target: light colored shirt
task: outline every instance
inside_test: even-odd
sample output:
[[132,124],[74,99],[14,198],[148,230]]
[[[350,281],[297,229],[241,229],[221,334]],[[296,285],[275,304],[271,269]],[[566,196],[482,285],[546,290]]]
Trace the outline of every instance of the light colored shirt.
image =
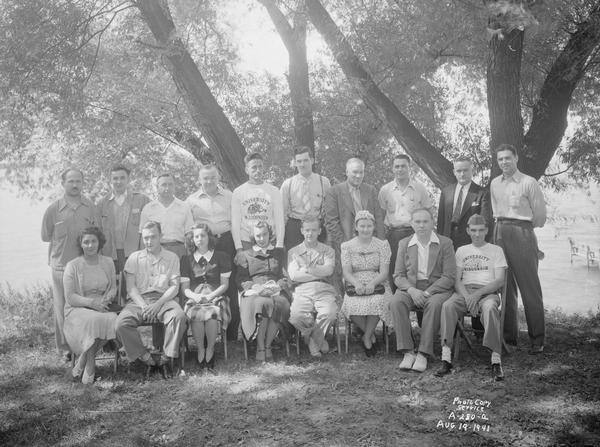
[[[335,263],[335,253],[334,249],[322,243],[317,243],[316,247],[307,247],[304,242],[292,248],[291,248],[288,254],[288,273],[290,278],[293,281],[302,283],[324,279],[332,275]],[[312,267],[312,274],[306,271],[306,267]]]
[[[282,197],[285,221],[289,218],[302,219],[309,217],[314,217],[321,218],[323,214],[323,203],[325,194],[331,187],[330,182],[327,178],[315,173],[313,173],[307,178],[300,174],[294,176],[285,180],[280,189]],[[304,194],[304,191],[308,191],[309,212],[306,210]],[[305,182],[308,185],[304,186]]]
[[412,215],[412,211],[419,208],[432,208],[432,201],[424,185],[416,180],[411,179],[405,188],[401,186],[394,180],[384,185],[379,192],[378,199],[381,207],[385,212],[384,224],[389,227],[410,226]]
[[502,248],[493,244],[487,243],[481,247],[476,247],[472,244],[462,246],[458,248],[455,255],[457,268],[462,269],[462,281],[464,285],[480,285],[484,286],[495,280],[495,269],[508,267]]
[[491,194],[491,200],[494,218],[509,218],[523,220],[532,222],[534,227],[542,227],[545,223],[547,215],[545,200],[541,189],[538,183],[534,178],[524,174],[517,170],[513,175],[507,178],[501,175],[493,179],[490,186]]
[[53,203],[48,207],[43,217],[41,233],[42,241],[49,242],[48,259],[48,263],[52,269],[63,271],[67,263],[80,255],[80,248],[76,240],[84,228],[97,225],[95,207],[91,201],[82,196],[79,204],[72,205],[67,202],[64,197]]
[[254,225],[259,221],[266,222],[272,227],[276,240],[276,247],[283,247],[284,231],[284,221],[282,200],[280,191],[275,187],[267,183],[256,185],[246,182],[234,190],[232,195],[231,216],[231,229],[234,242],[236,249],[242,248],[241,241],[250,241],[253,234]]
[[453,210],[456,209],[457,201],[462,187],[462,196],[460,206],[459,210],[460,209],[461,211],[463,207],[466,200],[467,194],[471,185],[472,182],[470,182],[465,185],[461,185],[460,183],[457,183],[455,190],[453,202]]
[[160,223],[162,232],[162,242],[184,242],[185,233],[190,230],[194,223],[191,211],[189,205],[177,198],[175,198],[168,207],[163,206],[158,200],[152,201],[145,205],[141,212],[140,225],[140,234],[144,225],[149,221],[155,221]]
[[428,280],[428,272],[429,250],[431,243],[437,243],[439,246],[440,242],[438,236],[432,231],[429,241],[424,245],[418,240],[417,235],[413,235],[408,245],[409,247],[415,245],[417,246],[417,252],[418,256],[417,263],[417,280]]
[[134,275],[135,281],[135,285],[141,295],[151,292],[156,292],[163,294],[170,286],[178,284],[180,273],[180,269],[179,260],[176,254],[163,248],[156,256],[144,249],[132,253],[127,260],[124,267],[124,271],[128,274]]
[[186,203],[190,206],[193,218],[195,224],[204,223],[209,226],[214,235],[219,235],[231,230],[231,204],[232,192],[218,185],[216,194],[212,197],[201,189],[187,197]]

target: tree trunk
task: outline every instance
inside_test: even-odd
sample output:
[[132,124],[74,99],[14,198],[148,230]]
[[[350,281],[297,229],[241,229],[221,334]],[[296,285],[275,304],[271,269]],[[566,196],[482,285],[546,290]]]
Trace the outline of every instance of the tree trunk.
[[355,54],[351,46],[323,6],[319,0],[306,0],[307,9],[311,21],[327,43],[335,58],[346,76],[356,89],[369,109],[377,116],[385,122],[393,135],[415,161],[438,187],[442,187],[455,181],[452,164],[441,154],[439,150],[429,143],[419,131],[385,94],[380,90]]
[[506,34],[495,34],[489,44],[489,55],[487,65],[487,95],[491,134],[490,143],[492,158],[492,169],[490,179],[496,177],[500,172],[494,156],[494,151],[502,143],[512,144],[520,152],[523,145],[523,121],[521,113],[520,88],[520,79],[524,32],[516,29]]
[[177,36],[175,28],[168,5],[167,0],[140,0],[135,2],[157,41],[164,48],[163,58],[179,92],[182,96],[194,121],[198,127],[211,150],[216,162],[221,168],[227,182],[234,186],[238,185],[246,179],[243,161],[246,151],[233,127],[217,102],[203,78],[197,66],[182,42]]
[[289,23],[281,11],[272,0],[260,0],[269,14],[288,52],[289,62],[289,69],[288,82],[294,119],[294,132],[296,144],[309,147],[313,158],[315,148],[314,135],[314,126],[310,92],[308,67],[306,47],[306,32],[307,20],[304,10],[304,0],[298,0],[298,10],[294,12],[293,28]]
[[600,50],[600,2],[591,11],[587,20],[579,23],[576,29],[551,67],[540,91],[540,97],[534,106],[531,125],[524,139],[523,157],[521,161],[524,171],[537,179],[543,175],[550,161],[554,155],[563,137],[567,126],[567,114],[574,90],[584,74],[591,56]]

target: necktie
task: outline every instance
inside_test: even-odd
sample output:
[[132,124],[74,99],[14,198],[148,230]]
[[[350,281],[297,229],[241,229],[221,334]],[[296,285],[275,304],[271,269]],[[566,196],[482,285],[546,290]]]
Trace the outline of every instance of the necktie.
[[463,188],[461,185],[460,188],[456,203],[453,212],[451,221],[454,223],[458,223],[460,219],[461,213],[462,208]]
[[310,213],[312,206],[311,208],[310,192],[309,185],[309,181],[305,179],[302,184],[301,193],[302,195],[301,200],[302,198],[303,211],[305,215],[309,213]]
[[359,193],[359,189],[357,188],[351,188],[351,195],[353,202],[355,210],[355,213],[363,209],[360,198]]

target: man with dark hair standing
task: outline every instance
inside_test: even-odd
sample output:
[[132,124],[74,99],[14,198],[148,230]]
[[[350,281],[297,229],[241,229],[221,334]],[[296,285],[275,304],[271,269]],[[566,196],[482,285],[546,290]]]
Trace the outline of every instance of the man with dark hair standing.
[[516,347],[518,335],[518,311],[517,284],[522,297],[531,345],[530,354],[540,354],[544,351],[545,322],[542,291],[538,273],[538,244],[533,228],[544,226],[547,215],[544,197],[540,187],[535,179],[518,171],[518,157],[516,148],[509,144],[501,144],[496,150],[496,160],[503,174],[492,180],[490,188],[493,213],[496,223],[494,231],[494,243],[502,247],[506,256],[509,269],[508,274],[504,336],[506,343]]
[[61,184],[64,191],[63,197],[51,204],[46,211],[43,218],[41,233],[42,241],[49,242],[48,256],[52,274],[53,307],[54,313],[56,346],[59,354],[67,353],[67,360],[71,359],[70,349],[64,337],[63,329],[64,323],[64,308],[65,302],[63,280],[64,270],[67,263],[79,255],[79,249],[77,239],[82,230],[90,226],[96,225],[96,210],[92,202],[82,195],[83,182],[84,178],[82,170],[70,168],[61,173]]
[[393,279],[396,257],[400,240],[412,235],[414,231],[411,225],[411,215],[413,210],[420,208],[431,209],[432,205],[431,199],[424,185],[420,182],[411,178],[411,158],[405,154],[399,154],[394,157],[392,169],[395,179],[381,187],[378,198],[381,207],[385,212],[386,237],[390,245],[392,254],[390,262],[389,279],[393,293],[396,289]]
[[[473,173],[472,161],[467,157],[461,156],[454,161],[454,174],[458,182],[447,186],[441,190],[438,212],[437,227],[437,233],[449,237],[453,241],[455,250],[461,246],[470,244],[471,240],[467,232],[467,222],[472,215],[479,214],[485,218],[488,225],[491,224],[491,212],[488,192],[472,181]],[[486,241],[490,238],[492,234],[487,234]]]
[[147,196],[129,189],[130,175],[130,169],[120,164],[111,168],[111,193],[100,199],[97,205],[100,227],[106,238],[106,243],[102,251],[105,256],[112,257],[115,263],[116,273],[121,272],[128,256],[135,251],[140,250],[140,239],[139,228],[142,209],[150,200]]
[[[325,194],[331,186],[327,178],[313,172],[314,159],[311,155],[310,148],[306,146],[296,146],[294,150],[294,164],[298,171],[296,175],[284,181],[280,189],[282,197],[285,223],[284,245],[287,251],[304,241],[301,231],[302,220],[310,218],[316,218],[322,222],[324,215],[324,200]],[[318,240],[323,243],[326,239],[326,233],[322,228]]]

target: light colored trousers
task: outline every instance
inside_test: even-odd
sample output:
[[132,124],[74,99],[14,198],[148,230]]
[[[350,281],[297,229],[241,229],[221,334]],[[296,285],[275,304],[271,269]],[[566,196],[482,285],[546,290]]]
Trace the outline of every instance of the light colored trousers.
[[[335,288],[329,284],[314,281],[298,285],[294,291],[289,322],[296,328],[306,340],[311,336],[319,348],[323,343],[326,334],[330,325],[334,323],[337,317],[337,305],[335,299]],[[316,318],[313,317],[313,312],[316,312]]]
[[[502,344],[502,340],[500,332],[500,314],[499,310],[500,298],[497,294],[490,294],[482,298],[479,302],[479,311],[485,331],[482,344],[493,352],[501,354]],[[457,321],[467,314],[468,311],[464,297],[455,292],[451,298],[444,303],[442,307],[440,329],[440,333],[442,344],[452,348]],[[470,293],[482,286],[477,286],[467,285],[466,289]]]
[[64,310],[65,304],[64,285],[63,281],[64,271],[52,269],[52,283],[53,303],[55,334],[55,340],[57,351],[61,353],[66,351],[70,351],[70,349],[64,335]]
[[[410,295],[406,292],[397,290],[390,302],[390,308],[393,320],[393,326],[396,334],[397,350],[402,351],[410,351],[414,350],[414,342],[410,318],[410,311],[423,310],[423,316],[418,351],[428,355],[433,356],[433,348],[434,338],[439,334],[441,310],[444,303],[451,295],[452,291],[435,294],[428,298],[422,308],[418,308],[414,303]],[[427,281],[418,281],[416,288],[420,290],[425,290],[427,286]]]
[[[117,337],[123,345],[129,360],[133,361],[143,355],[147,350],[143,344],[141,337],[137,329],[139,323],[143,321],[142,310],[136,303],[128,303],[119,315],[116,321],[116,329]],[[162,307],[157,317],[164,324],[165,328],[163,350],[165,355],[173,358],[177,358],[179,354],[179,345],[182,338],[187,330],[187,317],[179,305],[174,301],[168,301]]]

